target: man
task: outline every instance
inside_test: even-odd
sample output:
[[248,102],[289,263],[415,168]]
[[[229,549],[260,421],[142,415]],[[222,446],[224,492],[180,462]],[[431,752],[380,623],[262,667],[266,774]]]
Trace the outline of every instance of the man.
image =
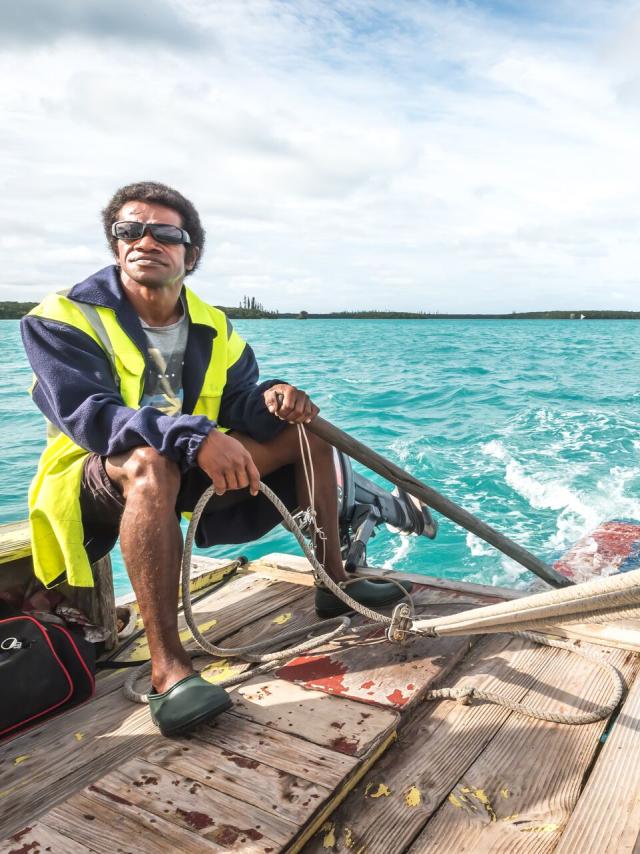
[[[290,508],[309,503],[295,425],[312,421],[319,409],[304,392],[278,379],[258,384],[258,369],[253,352],[234,330],[222,312],[201,301],[183,282],[201,260],[205,237],[196,208],[178,192],[160,183],[142,182],[118,189],[103,213],[103,225],[116,262],[63,293],[50,295],[22,321],[23,341],[35,375],[32,397],[48,421],[49,441],[29,493],[35,571],[48,587],[65,579],[79,586],[92,586],[90,564],[108,552],[120,535],[121,549],[146,630],[152,664],[151,714],[165,735],[181,733],[223,711],[231,703],[226,692],[196,676],[178,637],[176,600],[182,545],[178,514],[192,510],[203,491],[213,482],[216,494],[200,519],[198,545],[241,542],[259,537],[280,522],[279,514],[258,490],[259,479],[270,485]],[[337,495],[331,447],[309,434],[315,476],[317,521],[325,536],[320,552],[329,575],[338,582],[348,579],[341,562],[337,521]],[[374,607],[399,599],[397,586],[360,580],[348,590],[359,601]],[[316,589],[316,608],[321,617],[335,616],[347,608],[325,588]]]

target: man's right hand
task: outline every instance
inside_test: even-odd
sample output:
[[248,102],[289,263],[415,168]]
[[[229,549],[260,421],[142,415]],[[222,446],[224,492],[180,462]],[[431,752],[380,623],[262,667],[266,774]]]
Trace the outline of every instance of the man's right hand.
[[207,436],[202,443],[196,457],[197,465],[211,478],[216,494],[221,495],[227,491],[249,487],[251,495],[258,495],[260,475],[249,452],[239,441],[214,428]]

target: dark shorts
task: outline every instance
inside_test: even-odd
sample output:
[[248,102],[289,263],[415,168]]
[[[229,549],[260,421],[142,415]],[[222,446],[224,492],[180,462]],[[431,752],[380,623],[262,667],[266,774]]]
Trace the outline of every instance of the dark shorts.
[[[250,496],[248,489],[230,491],[221,496],[213,495],[203,511],[196,535],[196,543],[199,547],[250,542],[264,535],[282,521],[281,515],[262,493],[255,497]],[[84,545],[92,563],[107,554],[114,546],[118,538],[121,517],[124,509],[124,499],[118,488],[107,475],[102,457],[91,453],[84,463],[80,499],[84,531]],[[201,469],[191,469],[183,476],[176,504],[176,514],[192,511],[203,492],[211,485],[211,481]],[[264,483],[277,494],[290,511],[294,511],[297,505],[295,486],[294,467],[290,465],[277,470],[263,478]]]

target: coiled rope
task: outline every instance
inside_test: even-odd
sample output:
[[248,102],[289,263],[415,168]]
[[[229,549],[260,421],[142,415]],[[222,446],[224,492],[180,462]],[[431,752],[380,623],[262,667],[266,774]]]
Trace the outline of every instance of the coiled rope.
[[[567,650],[594,663],[605,672],[612,686],[610,700],[590,712],[572,713],[554,713],[523,703],[517,703],[497,693],[463,685],[456,688],[432,689],[424,695],[428,700],[453,699],[466,704],[473,698],[488,701],[529,717],[560,723],[573,724],[590,723],[608,717],[618,705],[624,692],[624,680],[616,668],[594,653],[576,649],[573,644],[548,638],[532,630],[544,630],[550,619],[585,622],[584,614],[587,610],[593,622],[628,615],[637,616],[640,612],[640,570],[621,575],[531,596],[524,599],[474,609],[450,616],[426,620],[416,619],[411,598],[392,576],[384,579],[396,584],[410,603],[412,624],[409,630],[411,634],[434,637],[449,635],[505,632],[528,639],[538,644]],[[350,617],[343,616],[284,632],[273,638],[241,647],[223,647],[210,643],[201,633],[195,621],[191,604],[190,581],[191,559],[196,529],[205,506],[215,492],[213,486],[207,489],[196,504],[186,533],[181,570],[181,588],[185,621],[194,639],[203,652],[192,653],[192,657],[204,654],[226,658],[240,658],[260,665],[248,671],[218,682],[221,687],[230,686],[275,669],[281,662],[323,645],[343,634],[351,624]],[[369,622],[354,628],[359,633],[369,630],[373,625],[391,625],[391,619],[362,605],[347,594],[348,585],[365,577],[378,580],[378,576],[362,576],[346,582],[336,583],[327,573],[306,539],[296,519],[272,490],[261,481],[258,488],[276,508],[312,566],[316,583],[323,585]],[[321,533],[315,522],[313,469],[307,438],[302,425],[298,425],[304,467],[311,507],[306,514],[307,524],[322,542]],[[138,703],[147,703],[147,695],[137,690],[137,682],[151,671],[149,662],[129,674],[123,688],[126,698]],[[296,646],[270,652],[262,651],[306,636],[306,640]],[[332,627],[318,636],[315,631]],[[628,577],[636,575],[636,587]]]

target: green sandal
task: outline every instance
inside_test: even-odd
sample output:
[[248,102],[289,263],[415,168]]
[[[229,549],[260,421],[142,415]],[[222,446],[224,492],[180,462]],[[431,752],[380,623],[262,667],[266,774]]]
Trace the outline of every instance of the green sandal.
[[[345,591],[348,595],[359,603],[374,610],[401,600],[403,596],[401,589],[394,583],[362,579],[346,586]],[[322,619],[336,617],[353,610],[327,588],[323,586],[317,586],[315,592],[315,607],[317,616]],[[405,581],[398,581],[406,593],[410,593],[412,586],[411,582]]]
[[193,673],[179,681],[164,693],[148,693],[148,702],[152,720],[164,736],[175,736],[185,734],[196,726],[209,720],[230,708],[232,704],[231,698],[224,689],[205,680],[197,673]]

